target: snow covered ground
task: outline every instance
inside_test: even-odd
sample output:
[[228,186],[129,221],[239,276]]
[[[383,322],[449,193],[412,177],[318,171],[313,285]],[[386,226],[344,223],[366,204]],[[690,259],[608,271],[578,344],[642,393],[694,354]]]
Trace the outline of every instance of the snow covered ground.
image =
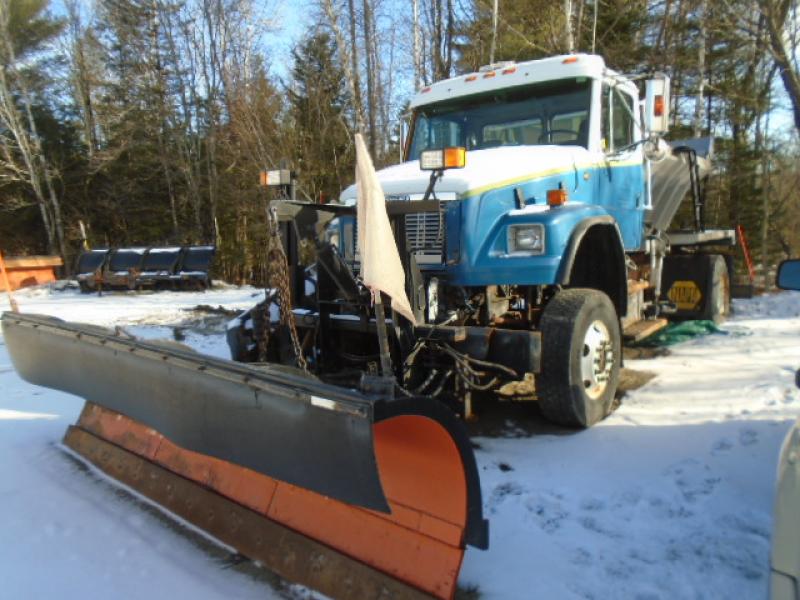
[[[510,419],[503,436],[475,438],[491,542],[489,551],[468,550],[460,581],[462,589],[476,589],[481,598],[760,598],[766,592],[773,492],[778,453],[783,436],[800,412],[800,394],[794,387],[794,369],[800,366],[800,293],[784,293],[735,303],[737,315],[717,333],[673,347],[670,357],[626,362],[627,367],[657,373],[655,380],[625,397],[620,408],[602,424],[586,432],[566,433],[546,428]],[[284,587],[253,569],[231,568],[230,555],[123,492],[64,453],[58,445],[65,428],[77,418],[83,401],[65,394],[28,385],[16,376],[0,337],[0,580],[3,597],[232,598],[303,596],[302,590]],[[178,335],[198,350],[226,356],[220,318],[186,311],[198,304],[238,309],[252,305],[262,294],[253,288],[227,288],[206,293],[110,294],[100,298],[71,291],[28,290],[17,296],[22,309],[100,325],[123,325],[135,334],[151,337]],[[530,410],[522,410],[519,418],[536,421]]]

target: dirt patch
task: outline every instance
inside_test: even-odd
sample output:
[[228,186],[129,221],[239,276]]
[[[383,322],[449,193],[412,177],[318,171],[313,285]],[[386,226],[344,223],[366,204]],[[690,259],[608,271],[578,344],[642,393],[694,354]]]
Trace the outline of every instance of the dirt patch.
[[[536,400],[499,400],[495,398],[475,399],[474,409],[477,416],[476,420],[466,423],[470,436],[478,436],[508,438],[529,437],[542,434],[557,435],[569,435],[577,430],[556,425],[546,420],[542,415]],[[643,386],[656,376],[654,372],[622,368],[617,391],[612,410],[616,410],[625,395]]]
[[620,377],[616,395],[618,399],[622,397],[627,393],[633,391],[641,387],[656,377],[655,373],[648,371],[623,368],[620,371]]
[[625,346],[623,349],[623,359],[633,360],[650,359],[671,355],[671,351],[666,347],[661,346],[651,347],[635,347]]

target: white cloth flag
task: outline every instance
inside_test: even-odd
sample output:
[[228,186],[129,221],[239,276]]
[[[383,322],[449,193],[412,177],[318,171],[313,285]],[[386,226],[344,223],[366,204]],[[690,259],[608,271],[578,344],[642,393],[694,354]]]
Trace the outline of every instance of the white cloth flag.
[[386,210],[385,198],[371,159],[361,135],[357,133],[355,137],[356,158],[357,213],[358,246],[360,251],[361,277],[367,287],[374,293],[382,292],[392,298],[392,308],[415,324],[415,319],[405,289],[405,275]]

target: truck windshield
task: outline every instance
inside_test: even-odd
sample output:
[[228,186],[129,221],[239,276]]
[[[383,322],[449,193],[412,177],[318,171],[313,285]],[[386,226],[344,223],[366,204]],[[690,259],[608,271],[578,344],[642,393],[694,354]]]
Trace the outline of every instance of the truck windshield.
[[573,145],[588,147],[589,108],[591,104],[591,79],[578,78],[512,88],[420,107],[415,112],[414,126],[407,160],[417,160],[421,151],[454,146],[460,146],[473,150],[504,146],[535,145]]

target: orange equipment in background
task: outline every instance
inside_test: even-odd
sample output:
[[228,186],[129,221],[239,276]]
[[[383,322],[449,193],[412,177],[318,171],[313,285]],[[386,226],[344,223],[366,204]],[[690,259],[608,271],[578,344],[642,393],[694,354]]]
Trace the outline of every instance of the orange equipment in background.
[[56,280],[55,269],[64,265],[62,259],[58,256],[32,256],[16,257],[12,256],[4,259],[6,276],[0,279],[0,291],[11,291],[26,287],[52,282]]

